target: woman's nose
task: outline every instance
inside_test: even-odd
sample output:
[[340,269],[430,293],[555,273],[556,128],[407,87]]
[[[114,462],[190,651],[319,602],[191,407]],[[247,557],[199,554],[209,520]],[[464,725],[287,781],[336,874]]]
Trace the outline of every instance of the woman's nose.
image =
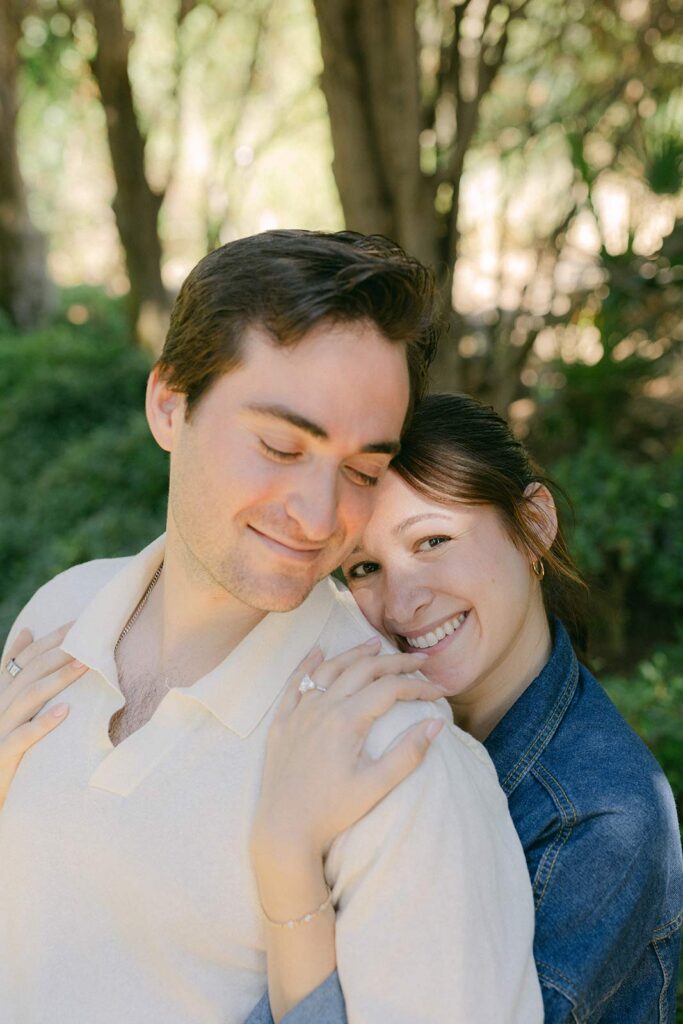
[[384,619],[391,631],[399,634],[414,627],[424,609],[431,603],[432,595],[430,589],[413,574],[392,572],[385,574]]

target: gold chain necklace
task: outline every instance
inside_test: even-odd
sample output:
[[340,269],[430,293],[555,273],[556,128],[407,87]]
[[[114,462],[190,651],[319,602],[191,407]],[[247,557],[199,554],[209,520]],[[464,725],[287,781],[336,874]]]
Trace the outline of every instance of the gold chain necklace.
[[163,568],[164,562],[162,561],[152,578],[148,586],[135,609],[124,627],[114,647],[114,655],[116,655],[118,649],[124,637],[127,635],[143,609],[151,593],[159,579]]

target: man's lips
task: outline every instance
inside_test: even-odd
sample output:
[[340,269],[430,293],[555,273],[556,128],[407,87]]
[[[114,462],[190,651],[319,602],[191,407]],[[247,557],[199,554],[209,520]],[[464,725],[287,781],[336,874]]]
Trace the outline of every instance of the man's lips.
[[276,554],[299,561],[308,562],[315,560],[323,550],[323,546],[302,546],[290,541],[283,541],[261,531],[253,526],[247,527],[257,536],[259,540],[267,546]]

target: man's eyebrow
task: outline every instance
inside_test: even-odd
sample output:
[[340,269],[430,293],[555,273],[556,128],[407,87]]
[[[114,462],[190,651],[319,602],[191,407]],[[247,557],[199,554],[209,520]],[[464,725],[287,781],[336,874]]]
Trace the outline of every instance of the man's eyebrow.
[[361,448],[361,452],[366,453],[373,453],[397,455],[400,449],[400,440],[389,440],[391,441],[386,441],[369,444]]
[[[305,417],[284,406],[273,404],[266,404],[250,403],[245,408],[250,412],[284,421],[297,428],[320,440],[329,440],[329,434],[324,428]],[[390,440],[386,441],[376,442],[364,446],[359,450],[363,453],[373,453],[394,455],[398,453],[400,446],[400,440]]]
[[249,404],[245,407],[250,411],[260,415],[276,418],[284,421],[318,439],[329,440],[329,434],[320,426],[284,406],[277,405]]

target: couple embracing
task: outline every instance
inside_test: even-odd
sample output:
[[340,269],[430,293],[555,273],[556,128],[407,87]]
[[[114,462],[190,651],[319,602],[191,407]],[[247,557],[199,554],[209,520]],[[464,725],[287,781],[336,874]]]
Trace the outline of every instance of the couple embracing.
[[[431,1024],[673,1024],[681,918],[681,857],[672,795],[661,770],[583,665],[582,585],[563,540],[551,487],[496,413],[463,396],[423,396],[435,342],[432,275],[386,238],[278,230],[228,244],[201,260],[180,290],[163,354],[149,377],[146,406],[150,430],[171,460],[166,534],[132,557],[76,565],[42,587],[18,616],[3,654],[0,690],[0,1020],[13,1024]],[[346,586],[329,576],[341,566]]]

